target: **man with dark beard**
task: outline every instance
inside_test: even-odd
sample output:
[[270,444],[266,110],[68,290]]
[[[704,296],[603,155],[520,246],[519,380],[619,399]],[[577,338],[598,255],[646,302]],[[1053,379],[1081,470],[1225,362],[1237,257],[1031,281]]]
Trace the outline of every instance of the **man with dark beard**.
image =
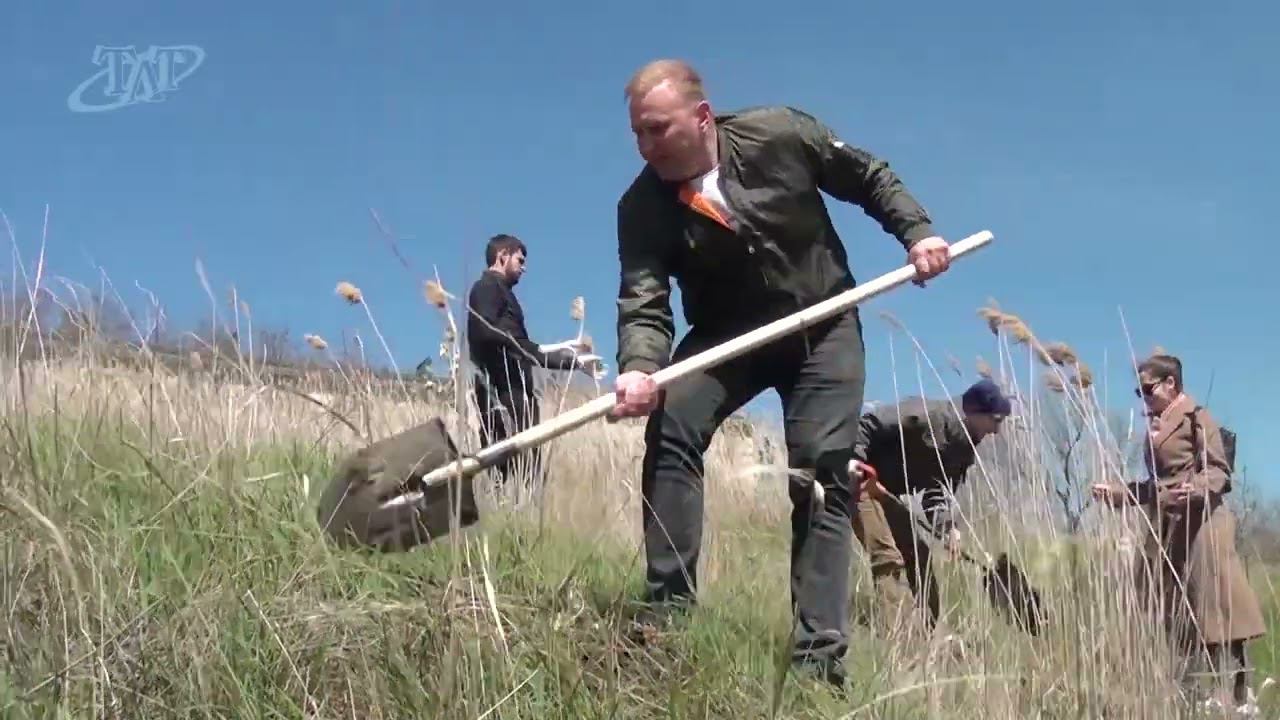
[[[470,357],[476,369],[475,396],[481,421],[481,444],[486,446],[499,442],[537,423],[539,419],[539,404],[534,391],[533,367],[537,366],[554,370],[588,370],[595,356],[583,355],[590,349],[580,344],[569,343],[564,347],[546,348],[530,340],[522,307],[513,290],[526,270],[527,248],[519,238],[506,234],[498,234],[489,239],[485,252],[486,269],[469,291],[468,338]],[[533,485],[540,483],[542,475],[541,452],[536,446],[528,451],[524,458],[512,457],[493,468],[504,484],[509,482],[514,471],[513,462],[521,462],[528,470],[528,482]]]

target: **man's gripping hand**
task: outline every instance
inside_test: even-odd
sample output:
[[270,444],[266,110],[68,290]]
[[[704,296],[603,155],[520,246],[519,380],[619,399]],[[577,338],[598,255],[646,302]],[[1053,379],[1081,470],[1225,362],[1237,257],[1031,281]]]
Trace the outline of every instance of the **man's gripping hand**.
[[618,376],[615,382],[615,406],[609,416],[614,419],[644,416],[656,409],[659,399],[659,391],[657,385],[647,373],[636,371],[629,371]]
[[859,496],[877,500],[883,499],[891,494],[878,480],[878,474],[872,466],[853,458],[849,463],[847,468],[850,478],[859,488]]
[[908,253],[908,262],[916,268],[916,277],[912,282],[921,287],[925,286],[925,281],[944,272],[949,268],[950,260],[950,249],[948,244],[942,237],[935,236],[922,239],[912,245]]

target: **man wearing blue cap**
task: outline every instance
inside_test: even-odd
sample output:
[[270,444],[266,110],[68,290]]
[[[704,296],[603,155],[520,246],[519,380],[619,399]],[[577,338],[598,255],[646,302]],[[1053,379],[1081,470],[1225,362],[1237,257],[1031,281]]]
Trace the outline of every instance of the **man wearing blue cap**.
[[938,590],[929,566],[929,548],[920,538],[909,511],[889,495],[900,497],[923,491],[922,505],[936,535],[945,536],[948,553],[954,555],[959,549],[960,535],[952,518],[947,495],[962,483],[975,458],[976,447],[986,436],[995,434],[1011,411],[1011,403],[995,382],[984,378],[967,389],[959,399],[908,398],[897,404],[880,406],[862,414],[852,465],[863,482],[853,517],[854,532],[869,559],[882,619],[888,631],[897,629],[914,600],[926,607],[925,626],[931,632],[939,614]]

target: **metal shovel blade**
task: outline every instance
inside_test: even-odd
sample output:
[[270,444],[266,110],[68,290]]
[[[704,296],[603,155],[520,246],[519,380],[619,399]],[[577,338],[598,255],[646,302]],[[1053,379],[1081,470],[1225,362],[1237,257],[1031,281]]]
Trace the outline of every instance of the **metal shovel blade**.
[[[434,418],[424,423],[378,441],[349,455],[340,462],[319,502],[317,519],[328,535],[341,547],[364,546],[384,551],[404,551],[473,524],[480,518],[474,494],[472,476],[455,476],[450,481],[426,485],[421,480],[430,472],[457,460],[459,454],[441,419]],[[408,493],[418,493],[422,500],[415,505],[389,502]]]
[[[1012,562],[1007,553],[1001,553],[991,567],[961,549],[959,557],[983,570],[983,583],[989,602],[1016,626],[1033,637],[1038,635],[1043,621],[1039,594],[1025,574]],[[874,467],[852,460],[847,467],[851,482],[860,487],[869,478],[872,488],[879,485],[878,475]],[[925,524],[911,512],[911,508],[900,498],[888,492],[882,492],[876,497],[894,503],[911,517],[914,524],[924,535],[938,541],[942,541],[933,528]]]
[[1039,594],[1022,571],[1011,561],[1006,553],[1000,553],[992,567],[985,570],[983,580],[985,589],[991,604],[1002,611],[1012,622],[1033,637],[1038,636],[1043,619]]

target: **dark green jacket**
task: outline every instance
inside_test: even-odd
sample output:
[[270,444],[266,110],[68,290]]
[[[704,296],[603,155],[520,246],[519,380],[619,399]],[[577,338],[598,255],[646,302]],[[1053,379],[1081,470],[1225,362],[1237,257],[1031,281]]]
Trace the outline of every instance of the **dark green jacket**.
[[958,396],[952,400],[927,400],[920,398],[908,398],[897,404],[882,405],[862,414],[854,453],[854,457],[874,467],[881,483],[893,495],[912,494],[923,491],[922,504],[935,530],[946,531],[953,526],[947,492],[954,493],[975,461],[975,451],[961,418],[957,413],[961,400]]
[[839,140],[831,130],[804,112],[788,107],[766,107],[725,114],[717,118],[722,192],[734,218],[734,232],[692,210],[679,200],[677,184],[663,182],[647,164],[619,200],[617,225],[621,277],[618,300],[618,371],[655,371],[669,362],[675,328],[669,299],[672,277],[680,284],[686,321],[693,328],[728,334],[746,331],[854,287],[843,244],[830,218],[821,192],[859,206],[905,247],[934,234],[929,217],[883,160]]

